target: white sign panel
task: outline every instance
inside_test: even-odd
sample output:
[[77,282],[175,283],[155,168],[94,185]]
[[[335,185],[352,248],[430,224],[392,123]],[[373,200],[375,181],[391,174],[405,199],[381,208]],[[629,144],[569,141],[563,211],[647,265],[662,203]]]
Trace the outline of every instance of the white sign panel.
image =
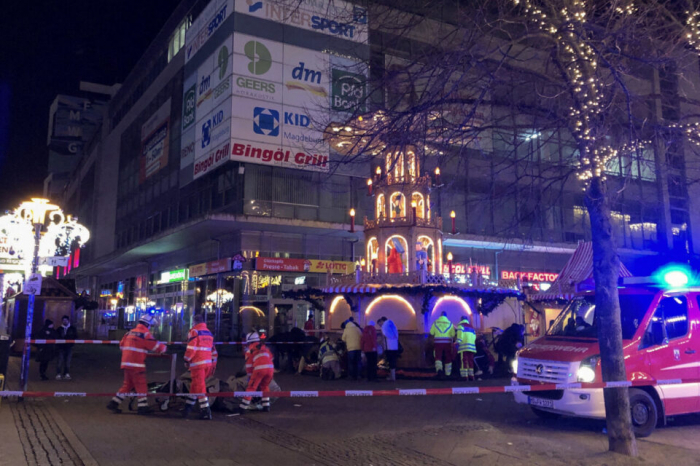
[[24,282],[23,293],[27,295],[41,295],[42,277],[40,273],[35,273],[30,275],[28,279]]
[[182,133],[181,140],[180,165],[181,169],[187,166],[192,164],[194,160],[195,150],[195,128],[192,127]]
[[233,42],[233,74],[232,91],[233,95],[272,102],[282,103],[283,85],[283,45],[280,43],[235,32]]
[[212,111],[197,122],[195,129],[195,160],[203,156],[215,147],[229,140],[231,133],[231,110],[232,100],[228,99],[218,106]]
[[325,0],[235,0],[235,11],[241,13],[321,33],[342,39],[360,43],[367,43],[368,37],[368,18],[366,9],[340,0],[329,1]]
[[194,164],[193,179],[196,179],[206,174],[230,160],[230,156],[231,146],[228,140],[224,143],[208,151],[201,157],[195,160]]
[[284,104],[307,108],[327,108],[328,102],[329,80],[329,62],[328,55],[321,53],[284,44],[284,64],[283,73],[284,93],[283,100]]
[[63,267],[67,267],[70,258],[67,256],[56,256],[52,257],[39,257],[39,265],[45,265],[53,267],[59,266]]
[[186,33],[185,46],[185,63],[189,62],[214,33],[219,29],[224,21],[232,14],[233,6],[233,0],[212,0],[194,21]]

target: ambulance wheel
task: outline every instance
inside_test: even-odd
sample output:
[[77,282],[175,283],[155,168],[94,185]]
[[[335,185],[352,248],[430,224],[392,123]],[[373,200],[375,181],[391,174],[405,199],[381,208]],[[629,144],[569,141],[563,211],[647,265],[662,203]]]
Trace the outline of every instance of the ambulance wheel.
[[653,398],[646,392],[640,389],[631,388],[629,391],[630,395],[631,418],[634,432],[636,437],[640,438],[649,436],[655,429],[658,419],[658,408]]
[[542,419],[547,419],[551,420],[553,419],[557,419],[562,416],[558,413],[554,413],[540,409],[535,407],[531,407],[532,410],[535,415]]

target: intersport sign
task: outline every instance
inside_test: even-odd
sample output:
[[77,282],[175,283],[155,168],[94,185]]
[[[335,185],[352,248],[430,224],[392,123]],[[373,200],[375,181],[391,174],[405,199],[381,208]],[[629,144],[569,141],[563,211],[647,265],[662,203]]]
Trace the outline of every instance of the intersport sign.
[[367,43],[368,37],[368,21],[367,12],[365,8],[338,0],[331,1],[325,0],[236,0],[235,5],[236,12],[263,18],[359,43]]

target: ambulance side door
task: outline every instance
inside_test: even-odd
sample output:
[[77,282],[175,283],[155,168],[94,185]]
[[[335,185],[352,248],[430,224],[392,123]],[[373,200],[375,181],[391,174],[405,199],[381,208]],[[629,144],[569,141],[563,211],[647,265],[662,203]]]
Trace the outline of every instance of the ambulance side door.
[[[697,303],[689,303],[689,299],[684,294],[662,297],[649,324],[643,342],[645,349],[650,373],[656,380],[692,379],[696,380],[700,378],[700,365],[697,360],[700,353],[700,335],[697,328],[693,328],[691,322],[696,321]],[[695,383],[659,385],[662,396],[666,415],[695,412],[700,410],[700,384]]]

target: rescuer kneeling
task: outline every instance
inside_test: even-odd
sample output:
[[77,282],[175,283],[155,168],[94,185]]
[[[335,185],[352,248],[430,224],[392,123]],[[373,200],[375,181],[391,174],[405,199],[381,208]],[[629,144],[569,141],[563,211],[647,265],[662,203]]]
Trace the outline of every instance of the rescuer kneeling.
[[157,325],[157,319],[149,314],[145,314],[139,319],[137,327],[125,334],[120,343],[120,349],[122,353],[120,368],[124,370],[124,383],[115,396],[106,407],[116,413],[122,412],[119,407],[126,393],[139,393],[137,413],[142,415],[149,414],[153,411],[148,405],[147,393],[146,366],[145,362],[148,352],[164,353],[167,347],[156,340],[149,331],[150,326]]
[[[254,331],[248,334],[246,338],[246,343],[248,347],[245,354],[245,358],[246,372],[250,375],[246,391],[251,392],[259,391],[263,392],[268,390],[274,374],[274,367],[271,353],[261,341],[258,333]],[[239,407],[242,411],[251,410],[258,410],[258,406],[252,406],[251,401],[252,397],[248,396],[243,398]],[[270,412],[270,398],[263,395],[260,410]]]

